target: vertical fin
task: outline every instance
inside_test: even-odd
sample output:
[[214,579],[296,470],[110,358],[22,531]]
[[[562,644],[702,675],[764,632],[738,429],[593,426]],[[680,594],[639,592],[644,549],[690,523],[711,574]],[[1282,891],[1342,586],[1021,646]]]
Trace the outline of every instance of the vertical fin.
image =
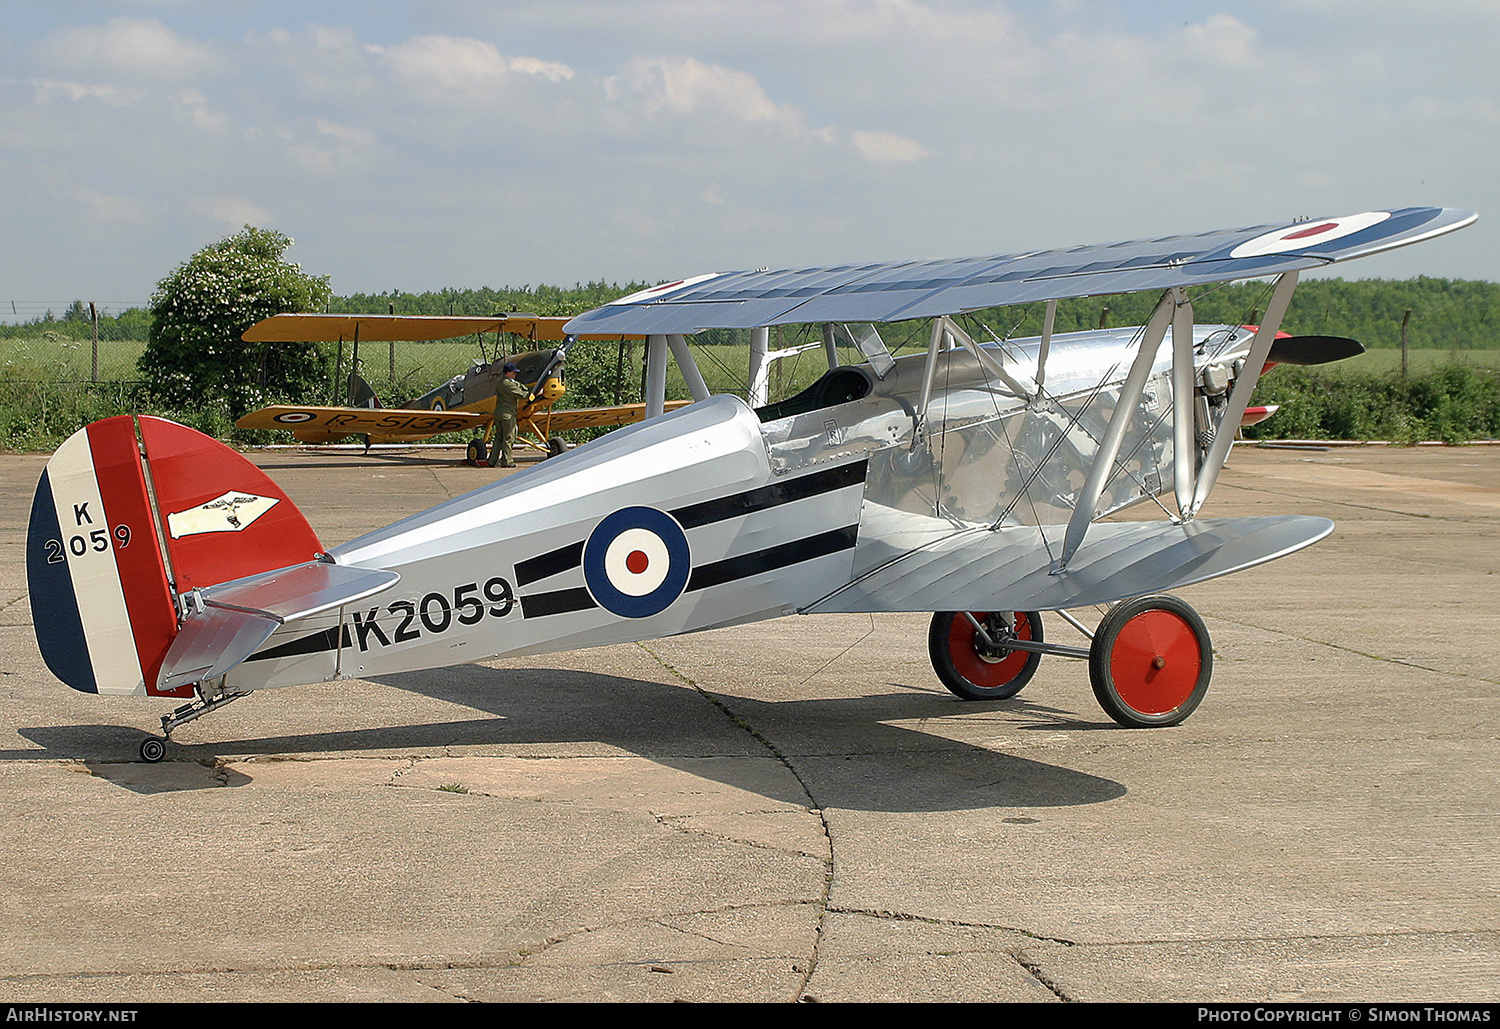
[[120,695],[190,696],[193,684],[163,690],[157,685],[167,653],[178,632],[178,594],[313,560],[324,550],[303,515],[263,472],[228,447],[185,427],[158,418],[121,416],[94,423],[65,440],[48,462],[34,495],[27,540],[27,578],[35,634],[46,665],[64,683],[83,692]]
[[321,543],[299,510],[264,472],[229,447],[180,424],[144,415],[138,420],[166,544],[179,593],[312,560],[324,552]]

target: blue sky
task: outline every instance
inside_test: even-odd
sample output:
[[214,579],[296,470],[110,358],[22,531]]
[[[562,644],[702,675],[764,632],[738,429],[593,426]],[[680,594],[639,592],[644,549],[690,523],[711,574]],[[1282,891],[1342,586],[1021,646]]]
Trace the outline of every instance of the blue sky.
[[1345,277],[1439,276],[1499,280],[1500,74],[1492,57],[1500,32],[1498,0],[1272,0],[1222,3],[982,2],[954,0],[642,0],[279,2],[275,0],[0,0],[0,185],[6,230],[0,257],[0,305],[95,300],[109,307],[146,301],[156,283],[200,247],[249,223],[282,231],[297,240],[288,256],[340,292],[669,280],[708,270],[994,253],[1141,238],[1423,203],[1479,210],[1480,223],[1454,236],[1340,267]]

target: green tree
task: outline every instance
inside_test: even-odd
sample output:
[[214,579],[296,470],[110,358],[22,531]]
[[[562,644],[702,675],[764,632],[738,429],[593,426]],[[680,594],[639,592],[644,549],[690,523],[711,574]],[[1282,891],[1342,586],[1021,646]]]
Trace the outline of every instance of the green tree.
[[226,408],[232,418],[276,400],[299,399],[320,386],[324,376],[323,358],[314,344],[248,344],[240,338],[244,330],[259,320],[277,313],[319,310],[332,296],[328,277],[311,277],[281,257],[293,241],[283,233],[247,226],[239,232],[201,249],[158,285],[152,297],[147,344],[137,365],[151,396],[166,407],[200,409],[210,406]]

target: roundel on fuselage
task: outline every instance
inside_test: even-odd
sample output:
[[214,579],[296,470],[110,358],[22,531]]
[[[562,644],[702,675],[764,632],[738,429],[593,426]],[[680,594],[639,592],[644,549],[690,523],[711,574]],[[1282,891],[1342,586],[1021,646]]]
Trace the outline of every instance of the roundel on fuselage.
[[582,562],[586,585],[598,604],[621,617],[645,618],[668,608],[685,589],[691,569],[691,553],[681,525],[664,512],[649,507],[629,507],[609,515],[597,525],[585,543]]

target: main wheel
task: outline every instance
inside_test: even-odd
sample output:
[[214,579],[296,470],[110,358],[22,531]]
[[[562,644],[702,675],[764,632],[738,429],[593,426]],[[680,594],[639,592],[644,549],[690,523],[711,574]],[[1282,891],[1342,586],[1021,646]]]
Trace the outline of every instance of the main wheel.
[[159,763],[166,755],[166,740],[156,737],[147,737],[141,742],[139,750],[142,760],[148,763]]
[[1018,639],[1040,643],[1043,639],[1040,615],[1035,612],[1005,612],[973,613],[973,619],[983,625],[995,645],[988,645],[964,612],[936,612],[933,617],[929,632],[929,653],[934,670],[946,688],[959,697],[970,700],[1006,699],[1015,695],[1028,683],[1041,659],[1040,653],[1009,649],[1004,646],[1005,639]]
[[566,452],[568,448],[566,442],[562,437],[554,435],[547,440],[547,456],[552,457],[559,456]]
[[479,468],[485,464],[487,455],[487,448],[482,438],[476,437],[469,441],[466,453],[466,463]]
[[1089,668],[1092,688],[1101,706],[1117,723],[1129,727],[1161,727],[1179,724],[1197,708],[1208,688],[1212,672],[1212,649],[1206,624],[1191,606],[1174,596],[1160,595],[1131,599],[1110,610],[1101,621],[1090,648]]

